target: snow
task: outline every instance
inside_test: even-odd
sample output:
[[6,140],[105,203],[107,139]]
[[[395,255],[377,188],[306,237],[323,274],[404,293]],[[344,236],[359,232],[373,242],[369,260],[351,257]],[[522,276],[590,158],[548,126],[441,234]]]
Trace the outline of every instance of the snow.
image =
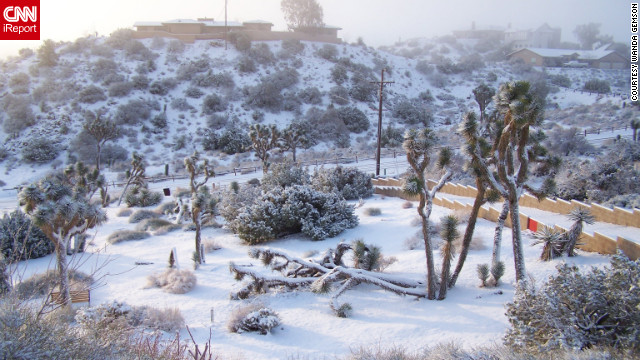
[[[504,303],[512,299],[514,291],[514,274],[509,229],[504,230],[503,259],[508,266],[500,288],[478,288],[476,265],[490,261],[494,223],[479,219],[475,236],[484,239],[485,249],[471,251],[457,284],[442,302],[398,296],[369,285],[360,285],[342,295],[339,302],[350,302],[354,309],[351,317],[346,319],[335,317],[329,307],[330,294],[315,294],[305,291],[286,293],[271,292],[253,300],[233,301],[229,299],[229,293],[243,286],[234,280],[228,269],[229,262],[250,267],[265,273],[260,261],[249,257],[247,253],[250,248],[227,230],[207,228],[203,230],[203,241],[213,239],[223,248],[207,255],[207,263],[196,270],[197,284],[192,291],[182,295],[169,294],[155,288],[146,288],[148,275],[166,270],[170,250],[176,247],[181,268],[190,268],[195,233],[178,231],[142,240],[109,245],[105,239],[115,230],[132,229],[135,225],[116,215],[120,208],[111,207],[107,209],[110,221],[96,230],[88,233],[93,236],[86,254],[78,255],[70,261],[72,268],[77,267],[86,272],[96,271],[99,281],[91,295],[93,305],[116,300],[131,305],[144,305],[179,308],[198,342],[205,343],[211,327],[214,353],[223,358],[280,359],[290,356],[311,357],[343,356],[359,346],[386,346],[400,345],[412,349],[454,340],[468,347],[500,342],[508,324],[504,314]],[[355,211],[360,218],[359,226],[331,239],[313,242],[298,236],[289,236],[266,245],[299,257],[310,251],[322,252],[344,240],[362,239],[381,248],[384,255],[399,258],[385,271],[415,280],[423,280],[426,276],[424,250],[405,250],[404,240],[420,230],[411,222],[417,215],[415,207],[407,209],[401,207],[405,200],[375,196]],[[237,334],[228,332],[226,326],[232,311],[251,301],[257,301],[276,311],[282,322],[267,337],[254,333]],[[524,236],[524,248],[528,271],[538,279],[544,279],[553,272],[556,264],[566,261],[584,268],[609,262],[605,256],[581,252],[579,257],[561,259],[548,263],[538,261],[541,246],[528,246],[533,240],[529,234]],[[19,263],[18,273],[24,278],[53,266],[53,256]],[[430,219],[437,221],[451,211],[435,205]],[[381,208],[381,216],[366,216],[364,210],[370,207]],[[150,262],[150,265],[135,265],[135,262]],[[211,323],[211,309],[215,319]]]

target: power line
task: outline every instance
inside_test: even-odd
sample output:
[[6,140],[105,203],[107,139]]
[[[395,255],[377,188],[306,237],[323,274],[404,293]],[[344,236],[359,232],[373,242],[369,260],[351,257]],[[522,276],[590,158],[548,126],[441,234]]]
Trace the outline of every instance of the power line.
[[394,83],[393,81],[384,81],[384,74],[385,70],[384,67],[381,71],[381,81],[370,82],[374,84],[379,84],[380,87],[379,92],[379,107],[378,112],[379,116],[378,121],[377,145],[376,158],[376,176],[380,176],[380,162],[381,140],[382,118],[382,107],[383,93],[384,85]]

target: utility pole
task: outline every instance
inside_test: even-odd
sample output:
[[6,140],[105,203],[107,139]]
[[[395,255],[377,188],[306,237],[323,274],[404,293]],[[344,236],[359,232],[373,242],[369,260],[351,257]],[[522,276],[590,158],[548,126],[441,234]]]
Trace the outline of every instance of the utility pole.
[[225,45],[225,50],[227,50],[228,49],[227,44],[228,35],[227,18],[227,0],[225,0],[225,31],[224,35]]
[[380,85],[379,92],[379,108],[378,113],[379,111],[378,126],[377,141],[376,164],[376,177],[380,175],[380,168],[381,146],[381,142],[382,120],[382,111],[383,91],[384,85],[394,83],[393,81],[384,81],[384,75],[385,69],[383,68],[381,72],[381,81],[377,82],[370,82],[372,83]]

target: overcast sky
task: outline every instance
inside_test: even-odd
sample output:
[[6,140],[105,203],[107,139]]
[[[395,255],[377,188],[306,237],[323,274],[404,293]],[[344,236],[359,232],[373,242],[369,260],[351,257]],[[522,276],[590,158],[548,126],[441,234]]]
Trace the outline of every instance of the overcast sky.
[[[601,23],[601,33],[613,35],[616,41],[629,43],[630,31],[630,2],[617,0],[457,0],[318,0],[324,11],[325,24],[342,27],[339,36],[352,43],[362,36],[366,44],[373,46],[390,45],[397,41],[424,36],[445,35],[456,29],[468,29],[474,20],[478,27],[499,26],[505,28],[510,24],[512,28],[521,29],[535,28],[546,22],[553,27],[562,27],[562,41],[576,41],[572,33],[576,25],[591,22]],[[199,1],[195,0],[121,0],[99,1],[75,0],[41,0],[41,38],[70,41],[82,36],[97,32],[101,35],[107,35],[115,29],[129,27],[136,21],[158,21],[182,18],[212,17],[219,21],[224,19],[224,0]],[[280,8],[280,0],[228,0],[228,17],[229,21],[267,20],[275,24],[274,30],[284,30],[286,26]],[[38,42],[0,41],[0,56],[14,55],[22,47],[38,47]]]

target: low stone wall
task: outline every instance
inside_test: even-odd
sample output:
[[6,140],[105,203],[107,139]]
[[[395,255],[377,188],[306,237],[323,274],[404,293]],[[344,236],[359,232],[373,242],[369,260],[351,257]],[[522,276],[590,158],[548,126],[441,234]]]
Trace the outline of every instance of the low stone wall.
[[[619,249],[627,256],[634,261],[640,258],[640,245],[632,241],[620,237],[614,239],[602,234],[596,232],[592,235],[582,232],[578,247],[579,249],[590,252],[595,252],[603,254],[615,254]],[[411,201],[419,201],[418,196],[412,196],[405,194],[399,186],[397,182],[375,180],[375,193],[386,196],[400,198]],[[460,210],[471,211],[472,205],[450,200],[440,196],[436,196],[433,200],[434,205],[442,206],[454,210]],[[535,231],[539,231],[545,227],[549,228],[550,226],[543,223],[520,212],[520,222],[522,231],[528,229]],[[493,222],[497,222],[501,211],[486,205],[480,208],[478,216],[482,218]],[[466,196],[470,195],[460,195],[467,192],[469,187],[455,185],[450,191],[456,191],[455,195]],[[512,228],[510,216],[505,222],[505,226]],[[555,229],[561,231],[566,231],[568,230],[554,224]],[[578,206],[582,205],[586,206],[588,205],[579,203]],[[389,186],[387,184],[394,184],[394,186]],[[384,183],[385,187],[379,186]]]

